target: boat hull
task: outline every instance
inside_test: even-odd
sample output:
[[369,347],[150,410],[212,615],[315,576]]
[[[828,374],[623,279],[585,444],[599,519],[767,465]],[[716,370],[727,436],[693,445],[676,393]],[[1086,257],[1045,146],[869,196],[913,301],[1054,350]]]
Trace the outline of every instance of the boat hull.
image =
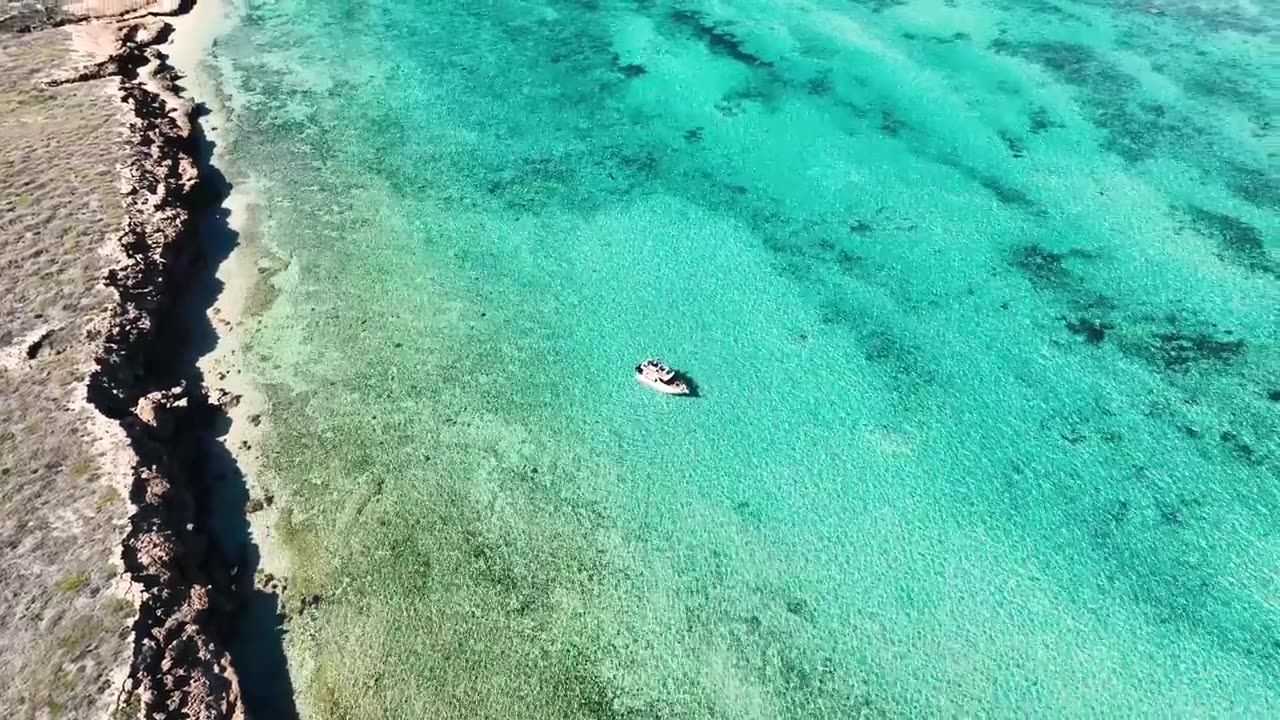
[[650,378],[637,373],[635,377],[638,382],[658,392],[671,395],[688,395],[690,392],[689,386],[684,382],[678,379],[665,383],[655,378]]

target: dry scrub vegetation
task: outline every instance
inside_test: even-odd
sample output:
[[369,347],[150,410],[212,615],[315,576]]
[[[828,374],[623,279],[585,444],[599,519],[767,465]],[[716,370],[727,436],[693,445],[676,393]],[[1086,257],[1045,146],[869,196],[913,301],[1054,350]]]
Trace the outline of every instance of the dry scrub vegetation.
[[53,29],[17,35],[0,30],[0,717],[22,720],[108,717],[115,712],[117,686],[131,653],[128,628],[134,613],[133,603],[123,597],[116,564],[128,509],[124,494],[128,468],[113,460],[125,442],[112,425],[83,403],[100,323],[114,298],[102,281],[113,259],[106,251],[121,229],[123,214],[117,167],[122,158],[124,118],[112,93],[115,79],[46,88],[38,81],[65,67],[73,54],[69,31]]

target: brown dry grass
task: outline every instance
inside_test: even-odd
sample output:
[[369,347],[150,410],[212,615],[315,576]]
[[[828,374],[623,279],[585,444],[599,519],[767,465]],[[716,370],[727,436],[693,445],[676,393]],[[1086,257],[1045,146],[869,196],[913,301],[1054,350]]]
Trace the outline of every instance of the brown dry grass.
[[0,31],[11,31],[34,27],[41,27],[61,22],[91,18],[106,18],[145,12],[153,12],[161,14],[174,12],[180,6],[180,0],[0,0]]
[[114,473],[102,460],[102,443],[91,429],[100,420],[82,402],[93,353],[93,322],[102,318],[114,298],[101,281],[112,259],[102,252],[119,232],[124,217],[116,167],[123,158],[124,118],[112,95],[113,79],[45,89],[37,81],[66,66],[71,50],[68,30],[46,30],[22,35],[0,32],[0,717],[24,720],[39,718],[101,718],[108,713],[116,692],[110,675],[129,661],[131,605],[110,590],[128,503],[103,480]]

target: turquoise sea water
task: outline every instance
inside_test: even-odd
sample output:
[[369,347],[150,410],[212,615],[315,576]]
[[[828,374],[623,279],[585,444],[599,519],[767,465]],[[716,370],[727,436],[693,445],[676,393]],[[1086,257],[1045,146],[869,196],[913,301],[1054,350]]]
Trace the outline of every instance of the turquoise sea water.
[[[250,339],[250,368],[270,395],[267,478],[294,561],[293,591],[323,598],[289,625],[288,658],[304,716],[322,718],[1280,717],[1280,192],[1276,182],[1277,12],[1267,3],[1165,0],[866,0],[369,2],[250,0],[212,52],[231,105],[228,170],[260,191],[252,243],[272,252]],[[656,353],[689,372],[702,390],[698,399],[659,397],[632,381],[634,363]]]

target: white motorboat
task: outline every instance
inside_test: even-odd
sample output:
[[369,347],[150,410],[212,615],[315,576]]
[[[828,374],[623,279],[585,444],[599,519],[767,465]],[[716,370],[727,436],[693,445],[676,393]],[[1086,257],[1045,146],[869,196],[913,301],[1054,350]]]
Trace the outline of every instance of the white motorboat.
[[648,359],[636,366],[635,375],[638,382],[662,393],[676,395],[688,395],[692,392],[689,383],[679,377],[678,373],[658,359]]

